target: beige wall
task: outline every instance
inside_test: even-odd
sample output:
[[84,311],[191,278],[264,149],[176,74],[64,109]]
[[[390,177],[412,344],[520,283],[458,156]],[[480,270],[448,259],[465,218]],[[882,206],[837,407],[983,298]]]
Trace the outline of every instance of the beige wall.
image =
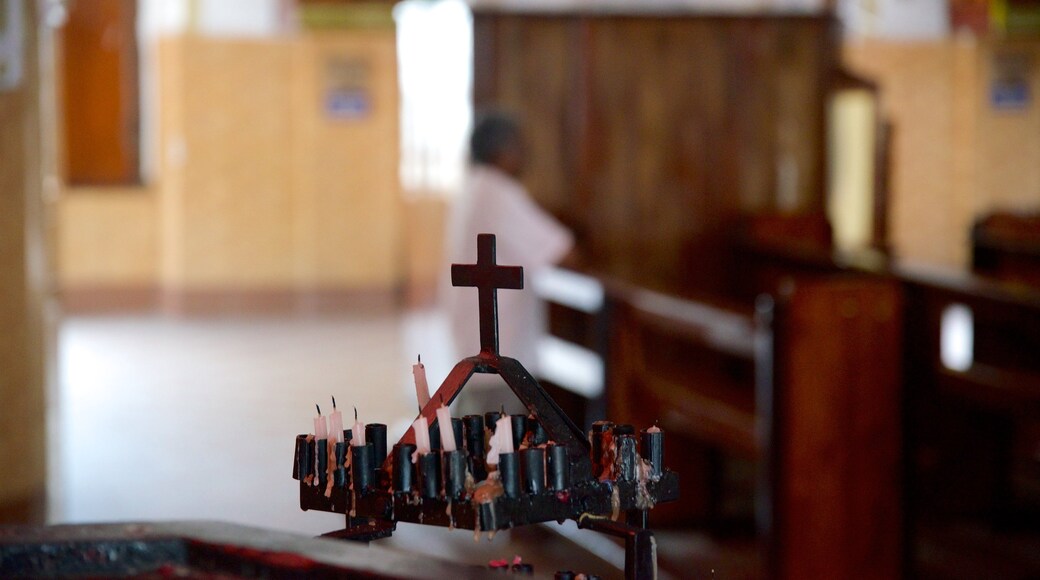
[[969,229],[979,213],[999,209],[1040,209],[1040,77],[1034,65],[1031,75],[1032,102],[1024,110],[996,111],[989,102],[991,63],[995,52],[1011,48],[1032,53],[1034,63],[1040,59],[1040,45],[1009,45],[952,40],[926,43],[863,42],[847,45],[844,57],[849,68],[880,84],[882,110],[894,124],[890,213],[890,239],[897,256],[910,260],[955,267],[966,266],[970,259]]
[[[294,214],[295,276],[299,286],[334,287],[346,286],[387,287],[401,284],[404,261],[401,230],[403,221],[398,178],[399,145],[396,52],[393,32],[367,32],[346,35],[326,34],[309,36],[294,46],[292,88],[293,133],[292,182],[298,201]],[[344,58],[367,64],[372,101],[370,116],[365,119],[329,119],[324,110],[327,68],[331,61]]]
[[[401,285],[405,266],[398,180],[398,115],[395,36],[391,28],[314,34],[279,40],[221,39],[187,35],[162,40],[159,52],[160,144],[158,181],[147,189],[102,189],[66,191],[58,205],[59,279],[65,290],[153,286],[168,292],[395,290]],[[353,119],[330,119],[324,103],[330,58],[365,63],[372,106],[368,115]]]
[[132,288],[152,287],[156,284],[158,272],[158,231],[157,196],[148,188],[78,188],[64,194],[56,207],[56,247],[58,255],[59,284],[66,288],[78,288],[103,289],[107,287]]
[[[1040,211],[1040,41],[1027,43],[988,44],[982,47],[978,67],[978,80],[982,87],[979,93],[979,120],[977,124],[978,154],[977,159],[979,196],[976,204],[979,210],[1003,209]],[[994,56],[1004,52],[1027,55],[1029,71],[1030,106],[1024,110],[999,111],[989,105],[987,93],[994,66]]]
[[[160,133],[164,150],[161,157],[160,186],[164,211],[175,220],[164,224],[164,286],[169,289],[259,288],[289,285],[292,277],[292,201],[290,156],[292,149],[290,93],[292,46],[291,42],[205,39],[200,37],[180,37],[162,48],[177,52],[179,70],[161,67],[161,103],[177,108],[179,115],[167,117]],[[177,76],[166,77],[167,70]]]
[[0,92],[0,245],[0,471],[0,521],[30,521],[42,523],[45,494],[46,449],[45,408],[45,341],[44,309],[46,260],[43,242],[44,219],[42,197],[42,146],[40,110],[40,76],[38,70],[34,3],[25,3],[27,10],[23,24],[26,29],[23,80],[14,91]]

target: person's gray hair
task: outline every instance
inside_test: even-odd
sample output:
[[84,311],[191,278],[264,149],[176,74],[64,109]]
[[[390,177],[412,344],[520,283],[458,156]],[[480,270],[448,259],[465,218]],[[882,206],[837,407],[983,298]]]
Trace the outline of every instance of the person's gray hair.
[[520,138],[520,131],[519,124],[513,116],[500,111],[487,111],[477,116],[470,140],[470,158],[473,163],[493,165],[504,150],[516,145]]

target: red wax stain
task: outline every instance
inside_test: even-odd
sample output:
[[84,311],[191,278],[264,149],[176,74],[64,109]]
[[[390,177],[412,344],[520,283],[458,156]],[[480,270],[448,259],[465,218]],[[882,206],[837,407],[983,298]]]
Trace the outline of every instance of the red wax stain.
[[563,491],[559,491],[555,494],[558,501],[565,503],[569,502],[570,491],[566,490],[561,490]]
[[286,568],[307,569],[315,566],[315,562],[309,558],[290,552],[272,552],[240,547],[228,546],[223,546],[222,549],[227,553],[236,555],[242,558],[265,563],[273,566]]

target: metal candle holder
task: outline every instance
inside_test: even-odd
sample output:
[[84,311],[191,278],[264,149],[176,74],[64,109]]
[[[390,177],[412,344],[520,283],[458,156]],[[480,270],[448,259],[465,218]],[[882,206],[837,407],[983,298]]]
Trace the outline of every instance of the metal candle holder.
[[481,351],[457,363],[420,413],[436,433],[437,407],[451,404],[474,373],[499,374],[528,410],[530,419],[526,421],[530,447],[517,447],[514,454],[501,454],[497,477],[502,489],[489,482],[478,487],[486,472],[480,416],[466,416],[464,436],[456,435],[457,442],[466,441],[454,452],[435,451],[412,460],[416,440],[410,428],[387,455],[385,426],[367,432],[366,447],[351,447],[345,470],[341,453],[333,453],[333,485],[328,485],[328,467],[327,450],[310,435],[297,435],[293,477],[300,481],[300,508],[345,514],[346,526],[325,536],[364,541],[391,536],[399,521],[491,532],[527,524],[570,519],[582,527],[626,539],[626,579],[656,578],[656,555],[651,532],[645,528],[647,512],[660,502],[679,499],[678,475],[663,466],[663,433],[656,429],[636,434],[632,426],[598,422],[587,436],[565,414],[520,362],[498,354],[497,289],[523,289],[523,268],[496,265],[495,235],[479,234],[477,264],[451,266],[452,285],[478,288]]

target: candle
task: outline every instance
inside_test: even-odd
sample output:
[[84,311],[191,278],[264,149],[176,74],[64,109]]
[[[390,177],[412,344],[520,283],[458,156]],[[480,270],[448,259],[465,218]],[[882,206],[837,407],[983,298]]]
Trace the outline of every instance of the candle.
[[358,420],[358,415],[356,407],[354,408],[355,414],[355,422],[352,429],[352,445],[356,447],[366,445],[365,434],[365,427],[363,423]]
[[488,465],[497,465],[499,461],[499,455],[497,439],[498,435],[496,434],[492,434],[488,441],[489,448],[485,458],[485,463]]
[[420,455],[428,454],[430,451],[429,428],[428,423],[425,417],[420,417],[413,422],[412,427],[415,436],[416,452]]
[[650,464],[650,468],[649,476],[656,480],[662,475],[663,469],[663,433],[661,429],[655,425],[641,432],[641,445],[640,454],[642,459]]
[[341,412],[337,410],[334,395],[332,401],[334,411],[329,416],[329,437],[333,446],[336,443],[343,441],[343,429],[342,416]]
[[314,432],[316,440],[324,440],[328,438],[326,419],[320,412],[320,406],[316,405],[318,415],[314,420]]
[[442,404],[436,411],[441,439],[441,447],[444,452],[452,452],[457,450],[450,412],[450,409]]
[[496,435],[499,446],[498,451],[500,454],[505,453],[514,453],[514,445],[512,423],[512,418],[508,415],[500,418],[496,424]]
[[314,419],[315,443],[315,472],[316,476],[313,481],[313,485],[318,486],[322,486],[327,482],[328,452],[328,437],[326,419],[320,412],[320,406],[316,405],[318,416]]
[[424,365],[421,362],[421,356],[420,354],[417,364],[413,365],[413,377],[415,385],[417,400],[420,411],[426,406],[430,399],[428,384]]
[[512,453],[514,450],[512,434],[511,418],[506,414],[496,421],[495,432],[489,439],[489,449],[486,459],[486,463],[490,465],[497,465],[499,462],[499,455],[505,453]]

